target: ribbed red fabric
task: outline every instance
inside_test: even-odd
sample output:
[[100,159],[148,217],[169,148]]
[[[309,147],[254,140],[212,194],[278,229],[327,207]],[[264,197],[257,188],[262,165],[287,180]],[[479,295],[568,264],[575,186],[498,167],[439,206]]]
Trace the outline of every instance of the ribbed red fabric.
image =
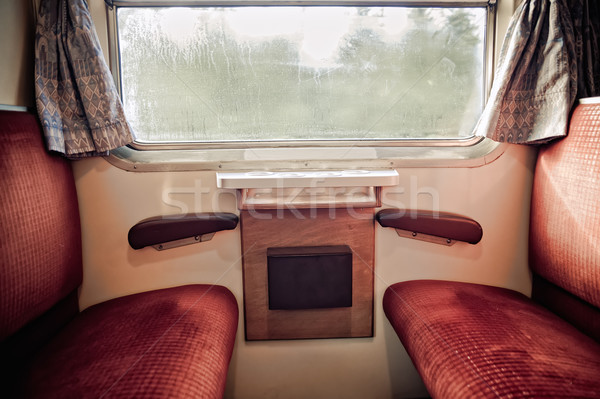
[[[61,158],[51,156],[44,149],[39,126],[34,115],[18,112],[0,112],[0,175],[2,179],[0,218],[0,254],[1,258],[0,301],[0,348],[3,354],[2,365],[4,393],[10,396],[15,392],[26,397],[55,398],[117,397],[146,398],[222,398],[237,329],[238,309],[235,297],[222,286],[194,285],[166,289],[132,295],[102,303],[78,313],[75,291],[82,279],[80,227],[76,193],[70,165]],[[29,356],[50,339],[29,364]]]
[[82,280],[80,225],[77,198],[70,164],[62,158],[49,155],[45,150],[39,125],[35,116],[22,112],[0,111],[0,177],[1,181],[0,198],[0,342],[45,312],[79,286]]
[[549,311],[534,303],[522,294],[502,288],[457,282],[420,280],[395,284],[388,288],[383,299],[384,310],[419,372],[430,394],[435,398],[490,398],[531,397],[600,398],[600,345]]
[[40,352],[32,364],[25,383],[25,397],[58,398],[218,398],[223,396],[228,367],[234,344],[238,320],[238,308],[234,295],[222,286],[190,285],[136,294],[111,300],[86,309]]
[[535,173],[531,212],[530,243],[531,268],[545,279],[600,308],[600,108],[600,104],[578,105],[572,117],[568,136],[563,139],[540,150]]

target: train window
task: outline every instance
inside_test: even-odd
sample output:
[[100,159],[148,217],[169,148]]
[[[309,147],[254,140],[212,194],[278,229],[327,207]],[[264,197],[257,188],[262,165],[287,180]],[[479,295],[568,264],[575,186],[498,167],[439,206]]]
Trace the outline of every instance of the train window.
[[164,7],[117,7],[116,16],[120,81],[125,111],[139,143],[215,143],[295,141],[400,141],[408,139],[458,139],[470,136],[484,105],[487,6],[422,7],[389,5],[383,6],[356,6],[274,5],[264,6]]

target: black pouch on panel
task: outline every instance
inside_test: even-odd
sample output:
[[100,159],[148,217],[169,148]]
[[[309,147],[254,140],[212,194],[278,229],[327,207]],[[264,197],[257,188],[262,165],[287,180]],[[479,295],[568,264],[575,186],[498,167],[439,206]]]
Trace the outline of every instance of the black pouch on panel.
[[268,268],[269,310],[287,310],[352,307],[352,251],[346,244],[337,246],[283,247],[267,248]]

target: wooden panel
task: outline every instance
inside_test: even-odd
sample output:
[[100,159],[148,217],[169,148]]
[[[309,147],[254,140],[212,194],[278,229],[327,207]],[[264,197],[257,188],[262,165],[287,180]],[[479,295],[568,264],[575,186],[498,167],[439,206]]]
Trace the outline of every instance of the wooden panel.
[[[241,211],[246,340],[253,340],[351,337],[368,337],[373,335],[374,210],[370,208],[346,210],[342,209],[273,210]],[[274,247],[313,246],[325,246],[327,245],[347,245],[352,249],[353,267],[353,280],[352,307],[342,308],[297,310],[269,310],[268,305],[267,248]]]

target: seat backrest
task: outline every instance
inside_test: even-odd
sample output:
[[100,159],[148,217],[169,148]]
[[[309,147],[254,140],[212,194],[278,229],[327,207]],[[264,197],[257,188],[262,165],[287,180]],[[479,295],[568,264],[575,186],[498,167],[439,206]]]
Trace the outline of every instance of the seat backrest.
[[[57,156],[50,155],[45,149],[39,123],[34,115],[24,112],[0,111],[0,174],[1,178],[0,197],[0,274],[0,341],[4,341],[9,337],[68,297],[77,298],[73,293],[82,282],[81,246],[79,213],[73,176],[69,162]],[[77,311],[77,307],[71,304],[69,312]]]
[[[551,301],[556,303],[552,307],[561,307],[567,318],[583,320],[570,320],[587,332],[594,336],[600,332],[600,313],[598,309],[600,305],[600,97],[597,102],[589,104],[579,104],[573,113],[567,137],[541,149],[539,153],[535,173],[532,200],[530,232],[530,264],[535,275],[534,284],[534,297],[540,297],[546,302]],[[553,287],[561,287],[553,293],[545,292]],[[558,297],[563,289],[566,293],[562,298]],[[595,313],[594,320],[585,320]],[[580,309],[578,303],[585,308]]]

